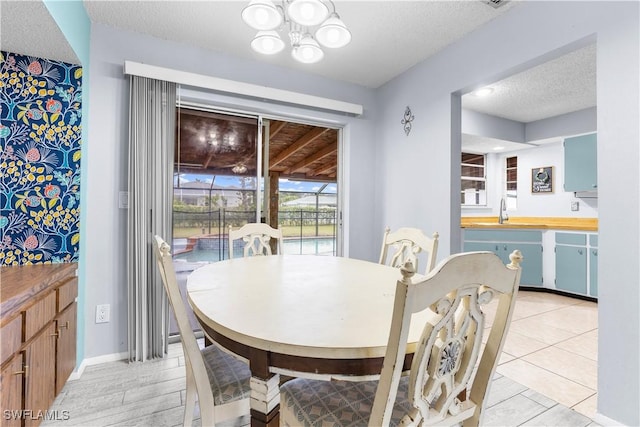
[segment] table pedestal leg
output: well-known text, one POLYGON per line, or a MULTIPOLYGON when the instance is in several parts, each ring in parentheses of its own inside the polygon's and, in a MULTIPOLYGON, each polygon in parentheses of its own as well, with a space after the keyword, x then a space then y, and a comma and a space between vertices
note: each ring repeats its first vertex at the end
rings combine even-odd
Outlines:
POLYGON ((252 377, 250 381, 251 393, 250 401, 251 413, 251 423, 252 427, 263 426, 279 426, 279 405, 280 401, 279 386, 280 377, 279 374, 274 374, 266 380, 256 377, 252 377))

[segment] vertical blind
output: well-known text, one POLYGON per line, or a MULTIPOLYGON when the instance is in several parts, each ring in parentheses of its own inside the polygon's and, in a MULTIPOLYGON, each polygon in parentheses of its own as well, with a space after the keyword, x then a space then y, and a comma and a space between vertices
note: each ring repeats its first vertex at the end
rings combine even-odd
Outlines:
POLYGON ((175 83, 135 76, 130 76, 129 161, 128 165, 129 179, 128 244, 128 344, 130 361, 141 361, 164 356, 167 350, 168 320, 168 304, 155 259, 152 243, 155 234, 170 242, 172 235, 171 218, 176 109, 176 87, 175 83))

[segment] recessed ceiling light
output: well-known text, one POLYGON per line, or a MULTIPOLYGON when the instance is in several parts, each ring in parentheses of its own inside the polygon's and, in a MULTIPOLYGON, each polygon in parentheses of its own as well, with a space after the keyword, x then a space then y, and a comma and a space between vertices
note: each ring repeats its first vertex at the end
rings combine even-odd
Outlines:
POLYGON ((478 97, 484 97, 492 93, 494 89, 490 87, 484 87, 473 92, 474 95, 478 97))
POLYGON ((505 148, 502 146, 494 146, 493 149, 495 151, 503 150, 505 148))

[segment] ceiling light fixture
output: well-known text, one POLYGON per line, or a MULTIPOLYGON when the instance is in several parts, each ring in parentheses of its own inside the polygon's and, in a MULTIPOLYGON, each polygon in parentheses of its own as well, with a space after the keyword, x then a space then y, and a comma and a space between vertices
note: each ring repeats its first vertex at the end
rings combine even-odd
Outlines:
POLYGON ((238 163, 232 167, 232 172, 236 174, 242 174, 246 172, 247 171, 247 167, 242 163, 238 163))
POLYGON ((489 95, 495 90, 491 87, 484 87, 473 92, 474 95, 478 97, 484 97, 489 95))
POLYGON ((329 48, 340 48, 346 46, 351 40, 351 34, 335 10, 335 4, 330 0, 284 0, 277 6, 270 0, 251 0, 242 12, 242 18, 246 24, 259 31, 250 44, 253 50, 262 54, 276 54, 283 50, 286 44, 277 33, 287 31, 292 49, 291 54, 293 58, 302 63, 314 63, 320 61, 325 55, 320 45, 329 48), (327 4, 332 5, 331 13, 327 4))

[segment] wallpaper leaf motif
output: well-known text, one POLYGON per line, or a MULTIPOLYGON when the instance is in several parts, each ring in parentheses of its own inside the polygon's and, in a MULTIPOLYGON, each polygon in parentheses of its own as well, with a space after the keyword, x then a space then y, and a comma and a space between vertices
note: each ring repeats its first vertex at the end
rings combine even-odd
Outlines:
POLYGON ((41 263, 74 262, 78 261, 79 235, 79 219, 81 136, 82 66, 0 51, 0 190, 0 224, 2 231, 0 246, 0 265, 19 265, 41 263))

